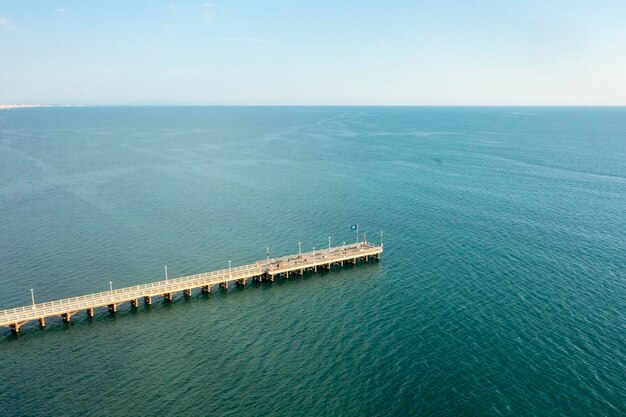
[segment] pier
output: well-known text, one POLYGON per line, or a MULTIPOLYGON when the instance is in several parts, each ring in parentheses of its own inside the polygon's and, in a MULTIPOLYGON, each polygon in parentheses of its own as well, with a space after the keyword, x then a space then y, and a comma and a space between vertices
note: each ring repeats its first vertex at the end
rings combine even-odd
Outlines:
POLYGON ((210 293, 215 285, 226 291, 232 285, 245 286, 252 282, 273 282, 278 276, 287 279, 293 276, 316 272, 320 269, 329 270, 342 267, 346 264, 355 264, 372 260, 378 261, 383 251, 383 242, 377 245, 366 242, 358 242, 353 244, 296 254, 275 259, 268 258, 251 264, 214 271, 170 279, 135 286, 116 289, 92 294, 29 305, 0 311, 0 327, 9 327, 17 335, 23 325, 32 321, 38 321, 43 329, 46 325, 46 319, 50 317, 60 317, 66 322, 71 322, 74 315, 84 312, 89 317, 94 317, 95 309, 106 308, 111 313, 115 314, 122 303, 130 303, 132 308, 138 308, 141 302, 151 306, 154 297, 161 297, 166 301, 172 301, 175 294, 181 292, 188 297, 193 296, 193 291, 198 289, 204 293, 210 293))

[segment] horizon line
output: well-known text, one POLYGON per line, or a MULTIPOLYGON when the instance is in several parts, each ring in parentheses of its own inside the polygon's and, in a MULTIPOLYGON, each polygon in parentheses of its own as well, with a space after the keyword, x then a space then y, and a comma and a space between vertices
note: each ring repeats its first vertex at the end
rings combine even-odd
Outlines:
POLYGON ((34 103, 12 104, 4 104, 0 103, 0 110, 46 107, 432 107, 454 107, 459 108, 463 107, 494 108, 500 107, 504 108, 509 107, 543 107, 547 108, 554 107, 569 107, 574 108, 579 107, 626 107, 626 104, 352 104, 348 103, 334 104, 255 104, 211 103, 88 103, 78 103, 74 104, 66 103, 34 103))

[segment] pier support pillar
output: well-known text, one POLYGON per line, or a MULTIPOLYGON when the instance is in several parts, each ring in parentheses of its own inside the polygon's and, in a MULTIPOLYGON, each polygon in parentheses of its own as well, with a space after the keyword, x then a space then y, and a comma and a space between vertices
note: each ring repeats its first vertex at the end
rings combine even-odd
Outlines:
POLYGON ((344 261, 342 259, 340 262, 340 266, 343 267, 343 265, 344 261))
POLYGON ((202 293, 209 294, 210 294, 211 290, 210 286, 208 285, 204 285, 206 286, 202 286, 202 293))
POLYGON ((236 281, 236 285, 239 286, 245 287, 246 282, 245 279, 241 279, 236 281))
POLYGON ((63 321, 66 323, 70 323, 71 321, 72 313, 68 312, 62 314, 63 321))
POLYGON ((138 301, 139 303, 138 299, 133 299, 132 301, 131 299, 131 304, 132 308, 137 309, 138 307, 138 301))
POLYGON ((94 308, 89 308, 88 307, 87 312, 89 318, 93 318, 94 316, 94 308))
POLYGON ((43 317, 39 319, 40 326, 41 328, 45 328, 46 324, 46 322, 45 317, 43 317))
POLYGON ((228 282, 223 282, 219 284, 221 289, 228 290, 228 282))
POLYGON ((19 334, 21 325, 20 323, 13 323, 15 324, 11 324, 10 327, 14 335, 15 334, 19 334))
POLYGON ((314 272, 317 272, 317 267, 315 264, 313 267, 314 272))
POLYGON ((186 289, 183 291, 185 296, 188 297, 192 297, 192 289, 186 289))
POLYGON ((108 309, 110 313, 116 313, 117 311, 117 304, 113 303, 113 304, 108 305, 108 309))
POLYGON ((145 305, 149 305, 148 306, 152 305, 152 297, 150 296, 146 296, 145 295, 144 300, 145 305))
POLYGON ((270 274, 269 278, 270 282, 274 282, 274 275, 272 274, 270 274))
POLYGON ((173 294, 175 293, 171 293, 171 292, 169 293, 165 293, 164 296, 164 300, 170 302, 173 300, 173 294))

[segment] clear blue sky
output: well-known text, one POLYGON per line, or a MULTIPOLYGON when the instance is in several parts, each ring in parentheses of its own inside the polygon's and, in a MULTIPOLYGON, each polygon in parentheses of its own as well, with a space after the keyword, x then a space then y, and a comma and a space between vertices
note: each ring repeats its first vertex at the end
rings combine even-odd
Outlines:
POLYGON ((167 104, 381 104, 420 105, 626 105, 626 0, 495 0, 381 1, 211 0, 206 2, 142 0, 19 1, 0 0, 0 103, 167 104))

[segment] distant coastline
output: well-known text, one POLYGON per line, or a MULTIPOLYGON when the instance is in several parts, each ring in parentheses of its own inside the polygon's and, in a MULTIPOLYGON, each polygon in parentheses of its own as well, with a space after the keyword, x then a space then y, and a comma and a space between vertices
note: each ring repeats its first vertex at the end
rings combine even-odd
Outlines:
POLYGON ((82 107, 85 105, 79 105, 61 104, 63 105, 55 104, 0 104, 0 110, 6 110, 22 108, 26 108, 47 107, 82 107))

